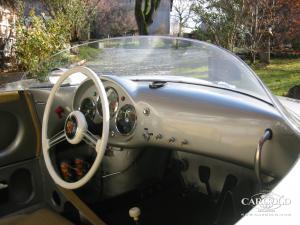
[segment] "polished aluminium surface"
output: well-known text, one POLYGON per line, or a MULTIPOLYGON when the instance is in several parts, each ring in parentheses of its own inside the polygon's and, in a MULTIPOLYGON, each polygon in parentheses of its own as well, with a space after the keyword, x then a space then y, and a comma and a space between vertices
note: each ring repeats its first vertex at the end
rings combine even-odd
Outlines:
MULTIPOLYGON (((249 168, 254 168, 254 160, 257 144, 262 133, 267 129, 272 129, 274 138, 264 146, 264 153, 261 160, 262 172, 275 177, 282 177, 288 170, 298 154, 300 141, 273 106, 263 101, 231 91, 215 88, 189 84, 167 83, 163 88, 149 89, 149 82, 139 81, 135 82, 125 77, 107 76, 101 77, 105 87, 110 86, 117 91, 119 96, 124 96, 125 100, 120 103, 119 110, 124 105, 129 104, 135 107, 137 115, 137 123, 134 131, 128 136, 121 135, 116 128, 114 120, 110 119, 110 132, 109 145, 121 148, 137 148, 151 146, 195 153, 231 162, 249 168)), ((85 83, 76 90, 82 94, 75 94, 73 102, 77 102, 79 98, 84 98, 91 89, 84 89, 85 83)), ((71 99, 74 94, 74 88, 69 88, 59 98, 64 99, 71 99)))

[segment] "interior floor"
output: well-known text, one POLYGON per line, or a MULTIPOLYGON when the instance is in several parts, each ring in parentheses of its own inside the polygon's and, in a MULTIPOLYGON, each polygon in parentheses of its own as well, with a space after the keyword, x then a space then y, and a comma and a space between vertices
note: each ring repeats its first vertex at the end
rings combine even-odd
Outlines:
MULTIPOLYGON (((201 193, 197 190, 192 188, 187 189, 182 184, 180 176, 173 174, 168 174, 168 179, 164 179, 164 183, 157 183, 149 187, 142 190, 138 190, 104 201, 90 205, 93 210, 109 225, 131 225, 136 223, 129 216, 129 209, 133 207, 139 207, 141 210, 141 215, 138 224, 141 225, 164 225, 168 224, 177 225, 203 225, 220 224, 224 225, 229 224, 233 224, 236 218, 234 218, 230 210, 220 213, 218 202, 212 199, 206 194, 201 193)), ((230 205, 223 205, 223 208, 230 209, 230 205)))

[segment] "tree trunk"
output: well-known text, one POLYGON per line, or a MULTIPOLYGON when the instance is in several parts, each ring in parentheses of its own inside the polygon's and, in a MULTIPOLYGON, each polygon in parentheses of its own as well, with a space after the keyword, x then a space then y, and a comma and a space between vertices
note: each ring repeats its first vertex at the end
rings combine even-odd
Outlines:
POLYGON ((138 31, 140 35, 148 35, 148 31, 147 26, 144 15, 142 9, 142 0, 136 0, 135 7, 135 16, 138 28, 138 31))
POLYGON ((181 20, 179 23, 178 36, 179 37, 183 36, 182 35, 182 26, 183 28, 181 20))
POLYGON ((256 52, 255 51, 251 51, 250 54, 250 60, 251 64, 255 64, 256 62, 256 52))

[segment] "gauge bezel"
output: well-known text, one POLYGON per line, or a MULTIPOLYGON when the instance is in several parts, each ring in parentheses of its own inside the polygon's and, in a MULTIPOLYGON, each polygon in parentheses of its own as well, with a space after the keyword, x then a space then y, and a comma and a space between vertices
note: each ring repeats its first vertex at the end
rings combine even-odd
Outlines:
POLYGON ((93 118, 88 118, 91 119, 93 121, 95 119, 96 115, 97 111, 98 112, 96 103, 95 102, 93 98, 89 97, 84 97, 86 98, 83 98, 79 105, 78 110, 84 114, 85 115, 81 110, 81 108, 83 101, 87 100, 87 99, 91 101, 92 104, 94 109, 93 118))
POLYGON ((120 107, 114 119, 114 122, 116 130, 118 133, 119 134, 123 136, 129 136, 133 134, 135 132, 137 124, 137 113, 136 109, 133 105, 129 104, 125 104, 121 107, 120 107), (125 134, 120 132, 117 125, 117 119, 119 114, 124 107, 128 107, 128 106, 132 107, 134 109, 135 115, 135 119, 134 124, 132 128, 129 132, 125 134))
MULTIPOLYGON (((112 86, 109 86, 105 87, 106 94, 108 90, 111 89, 112 89, 117 96, 117 103, 118 103, 114 111, 112 112, 110 112, 110 119, 111 119, 116 116, 116 115, 118 112, 119 108, 120 109, 119 105, 120 107, 120 102, 119 95, 115 88, 111 87, 112 86)), ((102 117, 102 115, 98 108, 99 100, 101 104, 101 99, 99 97, 97 98, 96 107, 99 117, 100 116, 101 119, 102 117)), ((108 100, 109 104, 110 104, 109 98, 108 100)))

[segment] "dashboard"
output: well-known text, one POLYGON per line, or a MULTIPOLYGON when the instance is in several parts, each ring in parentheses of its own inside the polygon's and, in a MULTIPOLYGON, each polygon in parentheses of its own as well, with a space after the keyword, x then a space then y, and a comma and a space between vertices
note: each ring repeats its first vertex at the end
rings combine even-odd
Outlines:
MULTIPOLYGON (((101 76, 101 80, 105 88, 109 102, 110 118, 110 129, 108 145, 118 150, 135 148, 152 147, 160 149, 164 148, 195 153, 230 162, 249 168, 253 168, 254 156, 258 142, 267 127, 273 130, 274 138, 270 144, 266 144, 262 161, 262 170, 266 173, 278 176, 285 174, 298 154, 298 148, 300 141, 293 134, 280 115, 272 105, 246 95, 226 90, 198 85, 169 82, 153 86, 149 80, 136 80, 132 77, 112 76, 101 76), (284 153, 289 149, 289 154, 284 153)), ((66 103, 72 110, 80 110, 85 116, 94 134, 101 135, 102 123, 102 109, 98 94, 92 81, 86 80, 78 86, 61 88, 63 93, 57 96, 57 106, 66 103)), ((45 102, 50 90, 31 90, 38 102, 45 102)), ((41 104, 36 104, 38 109, 41 104)))

